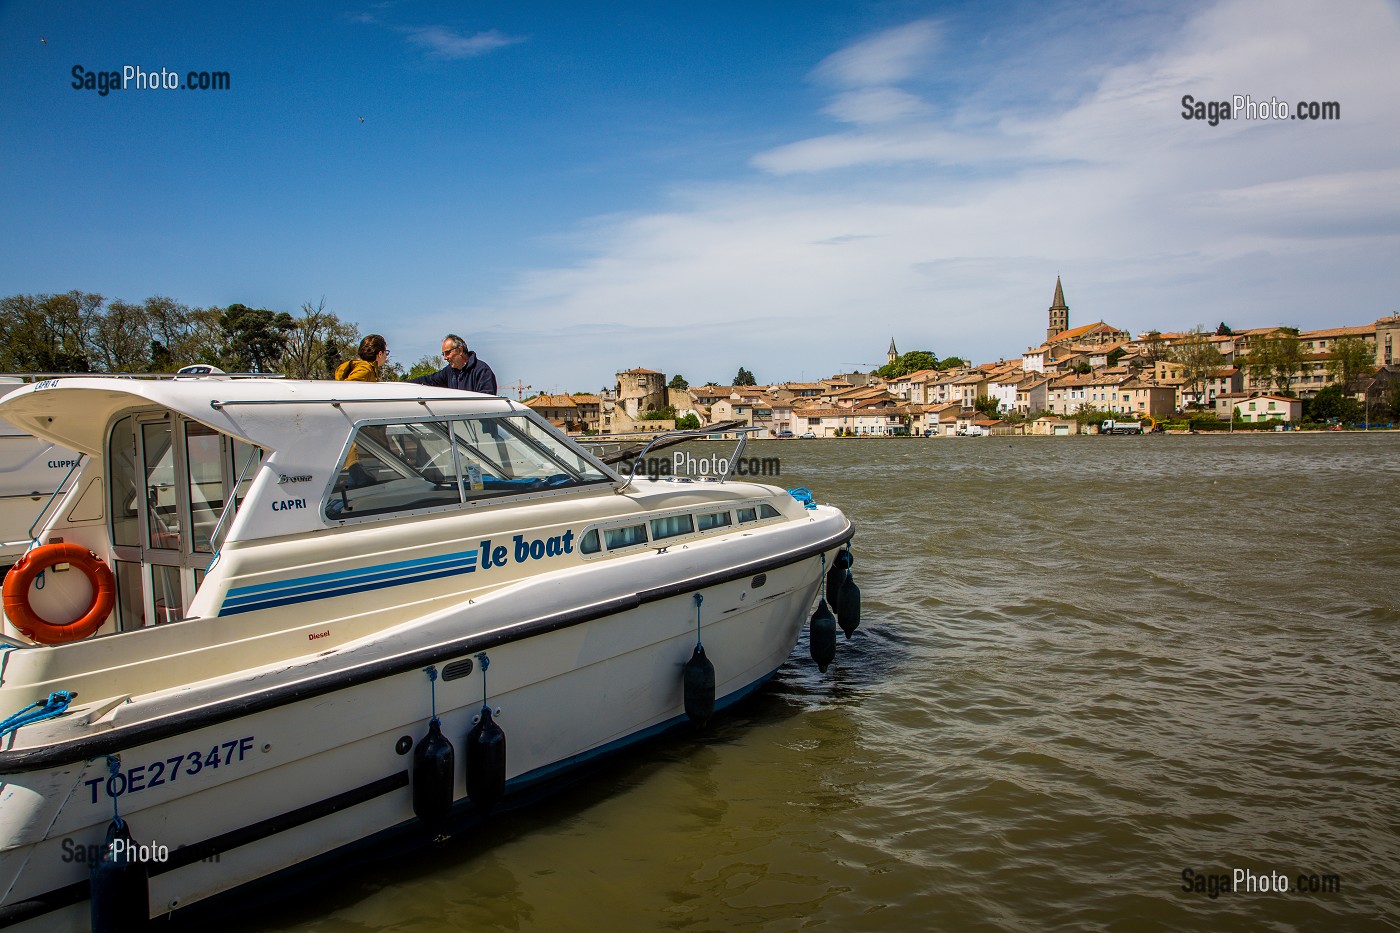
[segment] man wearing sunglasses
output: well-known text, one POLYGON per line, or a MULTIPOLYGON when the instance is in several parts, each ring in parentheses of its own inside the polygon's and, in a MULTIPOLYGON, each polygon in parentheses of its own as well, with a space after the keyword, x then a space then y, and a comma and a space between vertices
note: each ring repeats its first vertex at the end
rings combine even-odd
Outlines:
POLYGON ((448 365, 434 373, 407 381, 435 387, 441 387, 478 392, 489 395, 497 395, 497 384, 495 374, 487 363, 479 359, 475 353, 468 350, 464 340, 459 335, 449 334, 442 341, 442 356, 448 365))

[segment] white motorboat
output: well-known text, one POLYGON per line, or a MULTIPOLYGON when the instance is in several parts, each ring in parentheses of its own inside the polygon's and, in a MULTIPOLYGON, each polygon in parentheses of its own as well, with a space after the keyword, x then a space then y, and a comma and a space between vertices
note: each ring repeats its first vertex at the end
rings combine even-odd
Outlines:
MULTIPOLYGON (((626 479, 512 400, 411 385, 212 378, 147 381, 81 376, 27 385, 0 402, 0 415, 24 431, 83 453, 82 470, 4 586, 5 635, 0 654, 0 776, 0 926, 48 930, 112 926, 221 904, 221 895, 349 851, 451 835, 488 813, 528 798, 569 769, 727 706, 758 688, 788 659, 830 571, 847 581, 853 528, 840 511, 778 488, 748 483, 626 479)), ((830 616, 822 602, 812 624, 827 642, 830 616)))
MULTIPOLYGON (((77 453, 46 440, 24 433, 0 418, 0 571, 12 565, 31 543, 33 532, 45 507, 75 471, 78 461, 77 453)), ((22 387, 25 379, 14 377, 0 377, 0 398, 22 387)))

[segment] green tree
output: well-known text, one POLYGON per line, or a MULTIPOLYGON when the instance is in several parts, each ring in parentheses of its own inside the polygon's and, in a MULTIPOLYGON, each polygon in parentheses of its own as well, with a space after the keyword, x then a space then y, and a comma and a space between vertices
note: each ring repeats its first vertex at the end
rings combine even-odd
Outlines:
POLYGON ((936 368, 943 371, 961 368, 968 366, 967 360, 957 356, 951 356, 941 360, 936 368))
POLYGON ((753 386, 757 384, 755 378, 752 373, 745 368, 741 366, 738 371, 732 384, 736 386, 753 386))
POLYGON ((1282 329, 1279 333, 1257 339, 1246 358, 1246 368, 1252 380, 1256 383, 1276 388, 1286 394, 1291 394, 1291 386, 1302 366, 1304 353, 1301 341, 1296 333, 1289 333, 1287 329, 1282 329))
POLYGON ((1333 420, 1344 422, 1361 422, 1364 417, 1364 406, 1346 393, 1341 385, 1331 385, 1322 389, 1311 400, 1304 400, 1304 417, 1313 421, 1322 422, 1333 420))
POLYGON ((1183 377, 1187 380, 1187 389, 1196 392, 1198 397, 1203 397, 1206 382, 1214 372, 1222 366, 1224 358, 1206 333, 1203 326, 1198 326, 1191 331, 1187 337, 1172 348, 1171 356, 1173 361, 1181 365, 1183 377))
POLYGON ((687 389, 689 384, 682 375, 677 374, 668 382, 668 388, 677 389, 687 389))
POLYGON ((1374 372, 1375 351, 1369 341, 1356 337, 1344 337, 1334 344, 1331 357, 1327 364, 1328 372, 1346 394, 1351 395, 1359 391, 1364 380, 1374 372))
POLYGON ((0 300, 0 369, 27 372, 85 372, 91 370, 90 333, 96 316, 100 314, 104 300, 101 295, 76 291, 61 294, 15 295, 0 300))
POLYGON ((234 370, 262 373, 277 371, 287 344, 288 334, 297 327, 290 314, 262 309, 253 309, 241 304, 231 304, 222 315, 220 322, 225 338, 224 356, 234 370))
POLYGON ((980 395, 975 399, 974 408, 990 418, 1000 418, 1000 407, 999 402, 996 398, 985 395, 980 395))
POLYGON ((874 370, 874 374, 886 379, 895 379, 923 369, 935 370, 939 368, 939 362, 937 357, 932 351, 922 350, 914 350, 901 355, 893 362, 874 370))
POLYGON ((688 430, 694 430, 701 428, 701 422, 698 416, 693 413, 687 413, 676 420, 675 424, 677 429, 688 430))
POLYGON ((404 375, 403 379, 411 379, 435 373, 444 366, 444 361, 440 356, 426 355, 414 362, 404 375))
POLYGON ((1215 332, 1215 336, 1232 336, 1234 332, 1223 320, 1218 326, 1215 332))

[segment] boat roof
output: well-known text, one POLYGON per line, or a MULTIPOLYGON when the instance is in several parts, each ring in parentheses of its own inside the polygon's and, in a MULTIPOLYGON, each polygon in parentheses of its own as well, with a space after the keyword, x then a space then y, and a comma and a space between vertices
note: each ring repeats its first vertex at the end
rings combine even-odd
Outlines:
POLYGON ((24 431, 93 456, 102 451, 109 422, 119 412, 136 407, 159 407, 173 410, 214 429, 270 450, 300 445, 309 437, 324 445, 347 436, 354 423, 365 419, 498 414, 529 409, 508 399, 451 389, 441 389, 410 383, 377 383, 272 379, 232 379, 215 376, 149 380, 95 376, 78 376, 35 382, 0 398, 0 416, 24 431))

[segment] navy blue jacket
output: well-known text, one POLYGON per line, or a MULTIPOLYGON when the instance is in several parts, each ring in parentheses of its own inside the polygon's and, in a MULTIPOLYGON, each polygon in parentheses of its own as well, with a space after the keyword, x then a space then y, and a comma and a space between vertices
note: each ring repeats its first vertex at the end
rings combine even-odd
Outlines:
POLYGON ((478 392, 490 395, 497 395, 497 384, 495 375, 490 366, 478 358, 474 351, 468 351, 468 363, 460 370, 449 365, 434 373, 408 380, 410 382, 430 386, 478 392))

